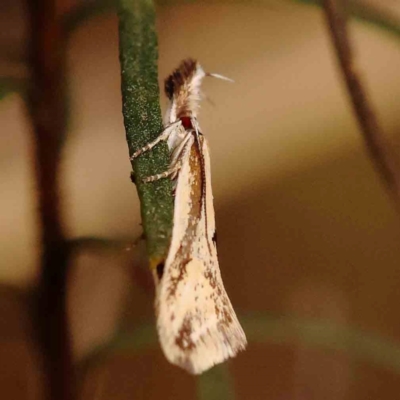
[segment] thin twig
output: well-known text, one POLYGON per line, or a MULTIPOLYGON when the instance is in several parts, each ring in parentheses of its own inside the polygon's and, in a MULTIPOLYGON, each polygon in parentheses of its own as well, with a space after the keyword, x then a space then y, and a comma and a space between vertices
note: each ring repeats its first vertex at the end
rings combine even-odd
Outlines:
POLYGON ((125 251, 133 249, 137 244, 142 237, 140 237, 137 239, 114 239, 91 236, 84 236, 68 240, 67 244, 71 252, 83 249, 86 250, 92 249, 95 250, 114 250, 125 251))
MULTIPOLYGON (((263 313, 247 314, 238 315, 245 330, 249 342, 253 344, 284 344, 303 343, 312 348, 319 348, 342 352, 349 355, 352 359, 357 360, 381 367, 398 374, 400 373, 400 346, 397 341, 389 339, 383 336, 369 333, 353 326, 337 324, 323 319, 313 319, 279 316, 263 313)), ((100 346, 96 349, 82 361, 88 364, 97 365, 104 357, 122 353, 129 356, 134 356, 138 353, 158 346, 158 337, 153 323, 143 323, 132 328, 122 330, 105 346, 100 346)))
POLYGON ((347 87, 354 111, 358 121, 367 149, 374 164, 384 183, 400 210, 400 170, 387 142, 377 119, 376 114, 369 100, 364 86, 358 72, 348 34, 346 14, 342 0, 324 0, 323 2, 329 29, 347 87))
POLYGON ((36 328, 43 355, 44 370, 46 379, 44 386, 46 400, 72 400, 74 396, 74 385, 71 349, 66 309, 66 280, 68 261, 68 251, 63 230, 60 208, 60 190, 58 181, 61 149, 65 127, 64 83, 65 43, 57 16, 55 0, 27 0, 30 26, 30 62, 31 84, 27 96, 27 102, 33 127, 35 174, 38 198, 38 216, 42 247, 41 266, 41 273, 38 291, 38 305, 36 317, 36 328))
MULTIPOLYGON (((396 35, 400 35, 400 21, 395 16, 388 13, 379 8, 372 2, 356 0, 346 0, 347 10, 351 17, 361 22, 371 24, 392 33, 396 35)), ((314 5, 320 7, 324 6, 320 0, 289 0, 293 2, 314 5)))
MULTIPOLYGON (((349 0, 349 11, 354 19, 377 26, 396 35, 400 35, 400 21, 396 16, 379 7, 377 7, 375 3, 363 2, 353 0, 349 0)), ((93 0, 86 2, 80 2, 67 13, 63 17, 63 24, 66 34, 69 35, 88 19, 99 14, 113 11, 116 7, 116 0, 93 0)), ((193 0, 156 0, 155 3, 159 6, 170 6, 193 3, 193 0)), ((288 1, 310 5, 321 6, 321 0, 288 0, 288 1)), ((270 0, 246 0, 247 4, 272 6, 270 0)), ((201 4, 206 3, 215 5, 217 3, 224 4, 227 0, 203 0, 201 4)), ((229 0, 230 5, 235 2, 239 4, 243 3, 243 0, 229 0)))
POLYGON ((62 29, 63 29, 65 35, 68 37, 78 28, 86 23, 89 19, 101 14, 111 12, 115 12, 117 5, 117 0, 87 0, 83 2, 77 2, 75 6, 71 7, 70 11, 69 11, 61 16, 62 29))

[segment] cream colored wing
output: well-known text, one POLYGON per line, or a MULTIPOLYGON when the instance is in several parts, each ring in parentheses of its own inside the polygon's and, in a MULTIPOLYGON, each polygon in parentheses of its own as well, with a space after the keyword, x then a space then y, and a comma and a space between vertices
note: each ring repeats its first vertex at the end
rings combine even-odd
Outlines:
POLYGON ((215 226, 210 175, 210 164, 207 144, 203 136, 199 136, 199 144, 194 135, 188 142, 181 169, 177 179, 175 199, 174 222, 170 249, 163 269, 159 268, 155 274, 156 286, 156 304, 157 326, 162 348, 168 360, 194 374, 199 374, 213 366, 235 355, 246 347, 246 337, 239 323, 223 285, 218 263, 216 245, 214 240, 215 226))

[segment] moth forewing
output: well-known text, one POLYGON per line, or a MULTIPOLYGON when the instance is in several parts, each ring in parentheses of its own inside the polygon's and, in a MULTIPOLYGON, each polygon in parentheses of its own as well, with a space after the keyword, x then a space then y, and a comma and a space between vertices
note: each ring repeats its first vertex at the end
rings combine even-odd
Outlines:
POLYGON ((199 143, 193 137, 189 142, 190 149, 185 156, 177 180, 173 228, 171 245, 162 277, 158 282, 156 303, 157 323, 162 348, 168 360, 194 374, 198 374, 234 355, 246 345, 245 335, 239 323, 223 285, 220 273, 215 242, 213 240, 215 229, 214 213, 211 188, 209 155, 206 140, 201 135, 199 143))

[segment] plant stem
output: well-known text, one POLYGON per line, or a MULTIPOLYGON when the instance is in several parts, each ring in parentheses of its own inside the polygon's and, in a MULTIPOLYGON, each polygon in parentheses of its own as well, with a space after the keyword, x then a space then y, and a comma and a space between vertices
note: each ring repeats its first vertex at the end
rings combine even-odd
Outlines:
POLYGON ((38 299, 36 321, 36 328, 43 355, 44 371, 46 380, 44 384, 45 398, 49 400, 72 400, 74 396, 74 385, 72 359, 66 307, 66 279, 68 263, 68 251, 65 240, 60 209, 60 189, 58 181, 61 149, 65 127, 64 84, 64 69, 65 45, 57 16, 55 0, 27 0, 30 26, 30 65, 31 81, 27 96, 27 103, 33 127, 33 137, 35 172, 38 200, 38 215, 42 249, 41 262, 41 273, 38 291, 38 299))
POLYGON ((342 72, 343 76, 345 80, 354 111, 360 127, 369 155, 389 192, 393 197, 398 208, 400 211, 400 170, 395 158, 391 153, 390 147, 378 122, 375 111, 369 99, 362 80, 359 75, 348 34, 346 13, 341 0, 324 0, 323 2, 328 26, 342 72))
MULTIPOLYGON (((118 5, 121 73, 122 79, 123 113, 127 139, 130 155, 157 137, 163 129, 159 99, 157 60, 158 56, 154 6, 151 0, 119 0, 118 5)), ((150 262, 150 266, 154 267, 165 258, 168 249, 172 223, 173 202, 172 185, 169 179, 162 179, 153 183, 142 183, 143 178, 165 171, 168 167, 169 161, 169 152, 166 143, 161 143, 151 150, 133 161, 132 165, 135 175, 135 180, 141 204, 141 214, 150 262)))
MULTIPOLYGON (((353 18, 362 22, 377 26, 397 35, 400 35, 400 24, 398 18, 394 15, 384 11, 383 7, 378 7, 374 4, 365 2, 361 2, 358 0, 349 0, 349 10, 353 18)), ((88 19, 95 15, 115 9, 116 0, 95 0, 90 2, 80 3, 69 12, 65 16, 63 23, 66 34, 69 34, 88 19)), ((195 2, 194 0, 156 0, 155 3, 159 6, 173 6, 183 4, 191 4, 195 2)), ((243 4, 244 0, 202 0, 202 4, 243 4)), ((247 0, 245 4, 252 5, 263 5, 268 6, 269 4, 276 5, 276 1, 264 0, 247 0)), ((286 0, 288 1, 321 7, 321 0, 286 0)))

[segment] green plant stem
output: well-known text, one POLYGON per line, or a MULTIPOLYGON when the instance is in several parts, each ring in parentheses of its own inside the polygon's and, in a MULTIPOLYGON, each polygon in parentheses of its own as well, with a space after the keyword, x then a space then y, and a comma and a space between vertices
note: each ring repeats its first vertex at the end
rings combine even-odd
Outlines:
MULTIPOLYGON (((118 5, 121 74, 122 80, 123 114, 127 140, 129 149, 129 155, 156 138, 163 129, 159 99, 158 74, 157 62, 158 58, 157 41, 155 29, 155 15, 153 3, 149 0, 119 0, 118 5)), ((136 184, 141 204, 141 214, 150 262, 150 266, 154 267, 165 258, 168 249, 172 223, 173 200, 172 191, 172 184, 169 179, 162 179, 153 183, 142 183, 143 178, 165 171, 168 167, 169 161, 169 152, 166 143, 161 143, 152 150, 132 161, 136 184)))

